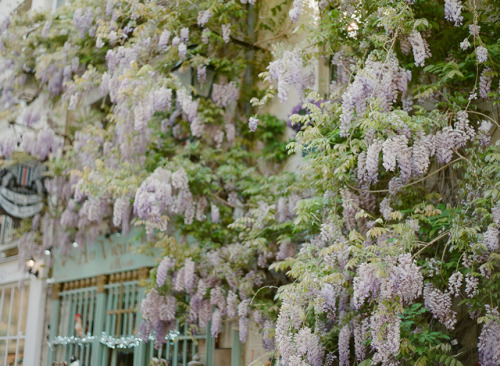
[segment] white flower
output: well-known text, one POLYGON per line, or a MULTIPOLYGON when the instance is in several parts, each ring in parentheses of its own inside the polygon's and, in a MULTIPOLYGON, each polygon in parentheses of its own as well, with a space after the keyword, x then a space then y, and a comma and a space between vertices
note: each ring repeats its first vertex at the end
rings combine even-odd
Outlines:
POLYGON ((255 132, 257 129, 259 120, 257 118, 251 117, 250 116, 249 123, 249 128, 251 132, 255 132))
POLYGON ((481 46, 480 46, 476 48, 476 52, 477 60, 479 63, 483 63, 486 62, 488 55, 488 51, 485 47, 481 46))
POLYGON ((460 48, 465 51, 466 50, 470 47, 470 43, 466 37, 460 44, 460 48))

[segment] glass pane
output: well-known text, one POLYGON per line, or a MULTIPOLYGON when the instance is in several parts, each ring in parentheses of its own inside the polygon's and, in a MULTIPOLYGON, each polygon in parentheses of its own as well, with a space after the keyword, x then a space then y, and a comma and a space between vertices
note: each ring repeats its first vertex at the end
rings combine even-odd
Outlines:
POLYGON ((133 361, 134 357, 133 350, 128 349, 130 350, 116 350, 117 352, 117 361, 116 365, 119 366, 133 366, 133 361))
POLYGON ((8 350, 7 365, 12 366, 10 365, 15 366, 16 352, 17 341, 14 339, 10 339, 8 343, 8 350))
POLYGON ((26 334, 26 325, 27 313, 29 298, 29 286, 25 286, 24 291, 25 292, 24 297, 22 319, 21 328, 21 332, 24 334, 26 334))
POLYGON ((0 364, 3 364, 5 358, 6 352, 6 341, 2 340, 0 340, 0 364))
POLYGON ((23 362, 24 354, 24 343, 25 341, 21 339, 21 340, 18 341, 19 346, 18 347, 17 364, 16 366, 21 365, 23 365, 22 360, 23 362))
POLYGON ((18 332, 18 325, 20 320, 21 308, 21 291, 16 287, 12 289, 14 295, 14 299, 12 305, 12 310, 9 335, 12 336, 17 336, 18 332))
MULTIPOLYGON (((1 317, 0 330, 0 336, 5 336, 7 335, 8 325, 8 321, 10 306, 10 301, 11 289, 9 288, 4 288, 3 291, 4 291, 4 295, 2 311, 1 317)), ((0 295, 0 301, 1 299, 1 293, 0 295)), ((1 303, 0 306, 2 305, 1 303)))

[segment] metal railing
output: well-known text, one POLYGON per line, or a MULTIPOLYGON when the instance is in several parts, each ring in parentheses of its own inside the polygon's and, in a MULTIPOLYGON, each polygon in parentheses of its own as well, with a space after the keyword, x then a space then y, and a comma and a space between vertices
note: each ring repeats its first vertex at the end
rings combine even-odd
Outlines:
POLYGON ((131 280, 128 276, 125 281, 117 276, 108 283, 100 287, 95 279, 82 280, 64 284, 64 290, 57 293, 52 302, 51 325, 49 340, 50 344, 48 366, 61 365, 65 362, 70 363, 73 357, 78 358, 80 366, 115 366, 121 363, 137 366, 168 364, 170 366, 187 366, 199 352, 205 366, 214 366, 215 340, 206 330, 202 333, 193 335, 189 334, 187 326, 177 325, 175 330, 170 332, 166 343, 158 349, 154 349, 154 342, 144 343, 138 341, 130 347, 124 343, 129 342, 133 343, 141 320, 140 303, 144 296, 144 288, 139 285, 137 280, 131 280))
MULTIPOLYGON (((51 350, 53 359, 58 362, 66 361, 69 362, 72 357, 77 357, 80 361, 80 365, 90 365, 91 356, 95 340, 92 336, 95 324, 94 320, 96 309, 96 286, 89 287, 64 291, 60 293, 59 324, 57 331, 58 336, 51 340, 51 350), (80 314, 79 326, 81 326, 81 330, 75 329, 77 322, 77 314, 80 314)), ((54 302, 52 306, 58 306, 54 302)))
MULTIPOLYGON (((208 333, 193 335, 188 335, 188 327, 185 325, 181 328, 177 322, 175 330, 170 332, 167 338, 167 343, 160 346, 160 348, 155 350, 152 344, 150 344, 148 354, 150 363, 161 365, 165 362, 169 366, 187 366, 188 362, 192 360, 195 355, 199 353, 198 347, 200 343, 204 343, 205 353, 205 366, 213 366, 213 357, 215 346, 215 339, 208 333)), ((210 325, 206 328, 209 329, 210 325)))

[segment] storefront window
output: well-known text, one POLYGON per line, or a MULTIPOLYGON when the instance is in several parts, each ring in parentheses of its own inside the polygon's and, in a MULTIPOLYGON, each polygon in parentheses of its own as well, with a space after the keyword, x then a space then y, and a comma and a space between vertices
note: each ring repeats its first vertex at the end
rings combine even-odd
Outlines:
POLYGON ((1 316, 0 329, 0 364, 11 366, 23 365, 23 360, 26 326, 27 308, 29 292, 28 287, 19 288, 18 283, 7 286, 0 287, 0 312, 1 316))
POLYGON ((124 366, 133 365, 134 348, 121 348, 120 339, 133 336, 137 333, 138 320, 137 315, 142 295, 138 285, 137 277, 138 271, 111 275, 104 287, 104 291, 99 292, 96 278, 65 283, 59 295, 59 304, 55 314, 57 318, 57 334, 51 341, 49 365, 58 365, 65 361, 69 362, 73 359, 78 359, 81 365, 89 365, 92 360, 96 360, 101 365, 124 366), (105 297, 99 301, 100 294, 105 297))

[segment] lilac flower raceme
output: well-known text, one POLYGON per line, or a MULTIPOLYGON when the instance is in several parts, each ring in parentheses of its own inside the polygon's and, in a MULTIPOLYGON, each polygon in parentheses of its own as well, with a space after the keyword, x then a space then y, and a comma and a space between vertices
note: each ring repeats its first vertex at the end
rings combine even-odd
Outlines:
POLYGON ((172 91, 171 89, 168 89, 164 87, 161 87, 153 93, 154 105, 154 110, 157 111, 167 111, 171 109, 172 91))
POLYGON ((79 35, 82 39, 89 30, 94 20, 92 10, 89 6, 85 9, 79 8, 74 12, 73 17, 73 23, 75 27, 79 30, 79 35))
POLYGON ((367 182, 372 183, 376 183, 378 180, 378 171, 379 155, 383 147, 383 143, 379 140, 375 140, 367 149, 366 166, 365 164, 367 182))
POLYGON ((226 300, 225 296, 221 287, 217 286, 210 291, 210 301, 211 305, 216 306, 224 315, 226 312, 226 300))
POLYGON ((339 366, 349 366, 350 364, 349 359, 350 355, 350 351, 349 346, 351 335, 351 330, 348 323, 340 329, 339 336, 339 366))
POLYGON ((355 352, 356 360, 359 362, 363 361, 366 357, 367 347, 365 343, 369 338, 370 327, 370 323, 369 318, 366 318, 361 320, 357 318, 354 322, 354 327, 353 331, 354 337, 355 352))
POLYGON ((181 60, 185 58, 186 56, 187 51, 187 47, 185 43, 180 43, 178 46, 178 55, 181 60))
POLYGON ((233 318, 237 316, 238 314, 238 307, 239 303, 238 302, 238 298, 237 294, 230 290, 229 292, 228 290, 227 301, 227 315, 229 318, 233 318))
POLYGON ((277 81, 278 96, 282 104, 288 100, 289 89, 292 85, 297 91, 301 99, 304 90, 313 86, 315 81, 315 75, 314 71, 304 65, 301 57, 297 51, 285 51, 282 56, 282 57, 270 63, 269 67, 270 81, 277 81))
POLYGON ((249 315, 249 311, 248 306, 249 308, 250 300, 248 299, 243 301, 239 304, 238 308, 239 326, 240 327, 239 332, 240 342, 245 343, 247 339, 248 335, 248 324, 249 320, 248 315, 249 315))
POLYGON ((474 21, 474 23, 470 24, 469 25, 469 31, 470 35, 475 36, 475 37, 479 36, 480 31, 481 27, 474 21))
POLYGON ((306 358, 308 364, 314 366, 318 366, 322 365, 322 361, 324 356, 324 350, 319 338, 316 334, 313 333, 309 327, 305 327, 300 329, 294 338, 296 349, 297 355, 306 358))
POLYGON ((424 287, 424 305, 433 315, 437 319, 444 325, 449 329, 453 329, 457 320, 456 319, 456 313, 451 309, 452 303, 450 294, 447 292, 442 292, 436 288, 430 283, 426 283, 424 287))
MULTIPOLYGON (((493 221, 496 225, 500 226, 500 204, 497 204, 497 206, 493 207, 491 211, 492 211, 492 215, 493 221)), ((491 127, 491 123, 488 122, 490 125, 486 131, 487 133, 491 127)), ((483 123, 486 122, 488 121, 483 121, 483 123)))
POLYGON ((19 123, 20 123, 28 127, 34 127, 40 119, 41 115, 40 111, 35 110, 37 109, 31 108, 27 108, 25 109, 24 109, 19 118, 19 123))
POLYGON ((460 48, 464 51, 468 49, 471 45, 467 38, 465 38, 460 44, 460 48))
POLYGON ((212 14, 210 10, 206 10, 204 11, 200 11, 198 12, 197 23, 200 27, 204 27, 212 16, 212 14))
POLYGON ((249 129, 251 132, 255 132, 256 131, 258 127, 258 123, 259 121, 258 119, 254 117, 250 117, 249 122, 249 129))
POLYGON ((130 217, 131 206, 130 199, 125 196, 117 199, 114 204, 113 215, 113 225, 117 227, 121 225, 126 225, 126 223, 130 217))
POLYGON ((213 100, 218 107, 226 107, 234 101, 238 100, 239 96, 239 89, 234 81, 226 84, 213 84, 212 97, 213 100))
POLYGON ((184 43, 186 43, 189 39, 189 28, 185 28, 187 27, 180 29, 180 41, 184 43))
POLYGON ((411 80, 411 73, 404 69, 399 67, 397 59, 391 54, 384 62, 378 61, 369 56, 364 68, 357 73, 353 81, 347 88, 342 97, 342 113, 340 117, 341 124, 340 128, 342 136, 348 136, 350 132, 352 122, 356 114, 361 115, 365 113, 368 101, 374 99, 378 100, 381 106, 385 111, 389 111, 397 97, 398 93, 406 94, 408 82, 411 80))
POLYGON ((227 43, 230 41, 231 29, 231 24, 226 24, 222 25, 222 37, 224 42, 227 43))
POLYGON ((367 299, 372 298, 380 302, 386 299, 395 299, 397 296, 401 302, 409 304, 422 293, 423 277, 419 268, 411 258, 410 254, 403 254, 399 256, 397 265, 390 265, 385 271, 380 268, 380 264, 374 263, 372 264, 364 262, 358 268, 357 275, 354 279, 353 284, 354 291, 353 296, 353 304, 354 308, 359 309, 367 299))
POLYGON ((155 290, 157 289, 153 289, 147 293, 146 298, 142 299, 141 307, 142 317, 152 324, 156 323, 160 318, 159 310, 164 301, 163 297, 155 290))
POLYGON ((343 212, 344 221, 349 229, 352 230, 356 224, 356 220, 355 215, 359 212, 360 208, 360 204, 359 197, 354 194, 347 189, 342 189, 340 192, 342 200, 343 212))
POLYGON ((302 12, 303 5, 302 1, 304 0, 294 0, 292 5, 292 9, 289 12, 290 19, 291 19, 293 23, 296 23, 302 12))
POLYGON ((218 206, 212 203, 211 206, 211 218, 212 222, 216 224, 219 223, 220 219, 220 214, 218 206))
POLYGON ((211 330, 210 330, 212 337, 217 337, 221 331, 222 327, 222 315, 220 309, 216 309, 213 313, 212 317, 211 330))
POLYGON ((381 363, 385 366, 394 365, 396 357, 399 353, 400 341, 400 328, 401 318, 396 314, 392 313, 388 308, 381 307, 370 317, 371 337, 372 338, 371 347, 376 351, 372 360, 377 363, 381 363))
POLYGON ((187 258, 184 265, 184 286, 185 290, 189 293, 191 292, 195 283, 196 278, 195 269, 195 264, 192 260, 191 258, 187 258))
MULTIPOLYGON (((490 122, 486 120, 482 120, 481 124, 478 130, 480 137, 482 146, 487 146, 490 142, 491 137, 489 134, 490 129, 494 125, 490 122)), ((497 221, 493 220, 500 226, 500 220, 497 221)))
POLYGON ((0 21, 0 36, 6 32, 9 27, 11 23, 11 18, 8 16, 2 16, 2 18, 0 21))
POLYGON ((499 228, 494 225, 490 225, 486 231, 483 235, 483 243, 484 245, 490 252, 497 251, 499 247, 499 228))
POLYGON ((200 84, 202 84, 206 82, 206 75, 207 69, 205 65, 198 65, 197 70, 197 79, 200 84))
POLYGON ((103 43, 102 37, 103 36, 99 35, 96 40, 96 48, 101 49, 104 45, 104 41, 103 43))
POLYGON ((479 93, 480 97, 484 99, 488 97, 488 94, 491 90, 492 76, 491 72, 492 72, 490 68, 485 68, 482 72, 480 76, 479 83, 479 93))
POLYGON ((481 46, 478 46, 476 49, 476 55, 478 63, 483 63, 487 61, 488 55, 488 51, 485 47, 481 46))
POLYGON ((479 355, 479 361, 482 366, 495 366, 500 364, 500 314, 497 308, 492 308, 488 305, 486 305, 486 319, 483 325, 479 339, 478 347, 479 355))
POLYGON ((293 243, 289 242, 284 242, 280 244, 280 245, 278 253, 276 255, 276 259, 281 260, 288 259, 286 258, 294 257, 296 253, 296 247, 293 243))
POLYGON ((156 283, 158 287, 162 287, 165 282, 167 278, 168 272, 171 268, 172 269, 175 264, 175 260, 168 256, 167 256, 163 258, 163 259, 160 263, 157 269, 156 279, 156 283))
POLYGON ((473 298, 476 294, 479 283, 479 279, 469 274, 467 274, 465 278, 465 283, 466 285, 465 292, 469 298, 473 298))
POLYGON ((178 292, 182 292, 184 289, 184 285, 185 281, 184 280, 184 275, 185 269, 183 266, 175 275, 174 290, 178 292))
POLYGON ((170 183, 171 172, 161 168, 157 168, 154 173, 143 182, 137 191, 134 202, 134 211, 139 218, 144 219, 154 219, 158 220, 172 199, 172 187, 170 183))
POLYGON ((435 135, 435 139, 436 155, 438 163, 449 163, 453 157, 454 139, 454 130, 448 126, 439 131, 435 135))
POLYGON ((430 165, 430 158, 435 152, 433 136, 431 135, 424 135, 422 134, 417 137, 413 144, 411 153, 412 159, 412 173, 416 176, 424 174, 428 169, 430 165))
POLYGON ((460 292, 463 280, 463 276, 461 272, 458 271, 454 273, 449 277, 449 285, 448 292, 456 297, 460 295, 460 292))
POLYGON ((114 0, 108 0, 106 3, 106 15, 108 16, 112 15, 114 7, 114 0))
POLYGON ((198 111, 198 105, 199 101, 197 100, 193 101, 193 99, 189 92, 183 88, 178 90, 177 91, 177 102, 180 107, 182 111, 187 117, 188 121, 192 122, 197 117, 198 111))
POLYGON ((36 144, 32 146, 30 150, 27 150, 30 154, 42 160, 44 160, 51 152, 54 153, 60 148, 62 147, 63 143, 62 139, 58 135, 57 137, 55 133, 51 128, 45 128, 40 130, 36 138, 36 144))
POLYGON ((158 48, 160 52, 164 52, 166 51, 171 34, 172 33, 168 30, 164 30, 160 36, 160 38, 158 44, 158 48))
POLYGON ((429 47, 427 43, 423 38, 419 32, 414 29, 409 36, 409 40, 412 46, 415 63, 416 66, 424 66, 425 61, 430 55, 429 47))
POLYGON ((445 0, 445 19, 450 20, 448 21, 453 21, 455 26, 457 26, 461 25, 463 20, 463 16, 461 15, 462 7, 461 1, 457 0, 445 0))
POLYGON ((161 321, 170 322, 174 320, 175 320, 175 313, 177 302, 176 298, 172 296, 167 295, 166 297, 166 301, 160 306, 159 312, 159 316, 161 321))
POLYGON ((275 348, 275 342, 274 335, 275 323, 269 320, 266 320, 264 324, 262 336, 262 342, 264 349, 268 352, 272 352, 275 348))

